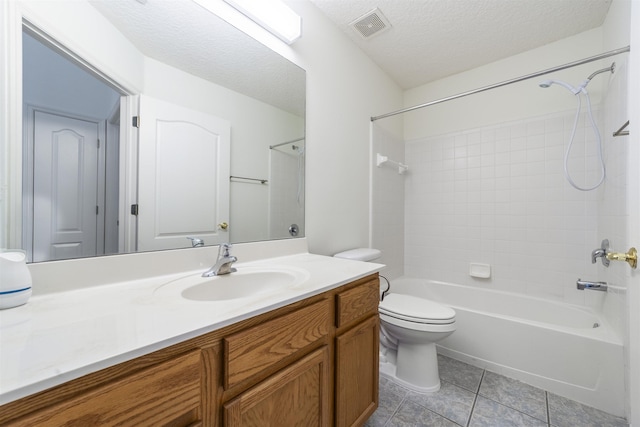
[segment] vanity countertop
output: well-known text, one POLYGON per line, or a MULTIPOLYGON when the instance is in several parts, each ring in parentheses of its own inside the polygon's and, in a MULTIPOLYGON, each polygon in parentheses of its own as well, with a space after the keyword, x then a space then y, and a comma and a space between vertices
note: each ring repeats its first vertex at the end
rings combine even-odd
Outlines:
POLYGON ((0 311, 0 405, 116 364, 132 359, 323 292, 379 271, 385 266, 380 264, 359 262, 306 253, 299 253, 286 256, 235 263, 238 272, 245 268, 288 268, 308 273, 306 280, 300 285, 286 290, 238 299, 214 302, 188 300, 180 296, 180 291, 166 284, 182 277, 202 273, 200 269, 59 292, 36 294, 23 306, 0 311))

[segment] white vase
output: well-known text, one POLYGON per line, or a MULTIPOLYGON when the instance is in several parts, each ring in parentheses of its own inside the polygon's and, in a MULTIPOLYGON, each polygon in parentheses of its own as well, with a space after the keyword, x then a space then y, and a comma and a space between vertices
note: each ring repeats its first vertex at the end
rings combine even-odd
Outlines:
POLYGON ((6 309, 22 305, 26 303, 32 294, 32 281, 30 273, 26 264, 26 256, 25 252, 17 250, 0 250, 0 309, 6 309))

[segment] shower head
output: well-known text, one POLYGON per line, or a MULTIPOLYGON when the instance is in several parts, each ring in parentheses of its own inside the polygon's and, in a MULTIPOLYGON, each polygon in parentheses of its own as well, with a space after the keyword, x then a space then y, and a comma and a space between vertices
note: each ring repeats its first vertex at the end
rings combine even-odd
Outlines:
POLYGON ((562 86, 569 90, 575 95, 581 92, 586 93, 586 86, 590 83, 591 79, 597 75, 606 72, 615 73, 615 62, 608 67, 598 70, 593 73, 577 87, 573 87, 567 83, 560 80, 545 80, 539 83, 539 86, 543 88, 548 88, 553 84, 557 84, 562 86))
POLYGON ((576 95, 580 92, 585 90, 583 87, 587 85, 582 85, 577 88, 574 87, 563 81, 559 80, 545 80, 541 82, 540 81, 539 86, 543 88, 547 88, 554 84, 560 85, 561 86, 565 88, 571 92, 575 95, 576 95))

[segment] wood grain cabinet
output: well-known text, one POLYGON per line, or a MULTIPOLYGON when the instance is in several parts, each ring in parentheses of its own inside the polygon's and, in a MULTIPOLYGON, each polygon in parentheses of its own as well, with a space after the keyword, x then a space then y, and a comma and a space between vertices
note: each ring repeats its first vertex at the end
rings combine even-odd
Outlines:
POLYGON ((201 424, 201 367, 200 354, 196 351, 175 358, 113 382, 86 392, 37 412, 12 424, 16 426, 109 426, 122 425, 189 426, 201 424))
POLYGON ((331 422, 329 410, 330 383, 328 347, 324 346, 272 376, 258 385, 241 394, 237 397, 224 404, 224 423, 225 427, 302 426, 328 426, 331 422))
POLYGON ((374 274, 343 286, 152 353, 88 375, 10 403, 0 406, 0 426, 101 426, 234 427, 361 426, 376 409, 378 400, 378 275, 374 274))
POLYGON ((337 331, 335 349, 335 370, 336 374, 335 383, 335 426, 340 427, 361 426, 373 413, 378 405, 379 318, 378 313, 379 284, 377 277, 358 286, 337 294, 336 298, 337 306, 336 315, 337 331))

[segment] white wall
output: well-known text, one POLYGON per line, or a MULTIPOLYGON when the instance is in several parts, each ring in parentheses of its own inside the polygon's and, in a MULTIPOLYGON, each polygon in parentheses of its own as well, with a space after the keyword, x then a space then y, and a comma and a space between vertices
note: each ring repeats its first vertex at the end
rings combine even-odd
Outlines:
MULTIPOLYGON (((561 79, 576 85, 586 79, 594 70, 606 66, 596 62, 547 75, 440 104, 405 114, 405 139, 410 140, 421 137, 446 133, 570 109, 575 107, 575 100, 558 87, 554 87, 543 90, 537 84, 544 79, 561 79)), ((405 92, 405 108, 541 71, 598 54, 603 52, 602 30, 598 28, 544 46, 536 49, 428 84, 405 92)), ((594 104, 598 104, 601 97, 601 87, 590 83, 589 88, 594 104)), ((593 79, 607 79, 606 74, 593 79)))
POLYGON ((22 15, 56 40, 64 41, 65 46, 82 58, 91 58, 91 62, 94 67, 103 71, 106 75, 114 77, 122 86, 135 92, 143 87, 144 56, 92 6, 87 2, 61 2, 49 0, 34 1, 16 2, 22 15))
POLYGON ((24 66, 23 75, 23 101, 27 104, 42 107, 54 108, 58 110, 83 116, 105 120, 109 119, 115 108, 119 104, 120 94, 90 74, 44 45, 26 33, 23 39, 23 62, 24 66))
MULTIPOLYGON (((372 247, 382 250, 382 257, 377 261, 387 265, 382 274, 390 280, 404 275, 405 257, 405 247, 404 243, 405 229, 410 236, 415 230, 405 227, 405 181, 414 171, 409 171, 404 174, 399 174, 399 167, 392 164, 387 163, 373 168, 372 175, 373 198, 372 203, 372 247)), ((375 162, 378 153, 396 162, 405 162, 405 145, 403 139, 391 130, 382 128, 380 120, 372 123, 372 152, 375 162)))
POLYGON ((366 247, 369 242, 369 125, 371 116, 401 108, 401 90, 312 4, 306 1, 295 1, 290 4, 303 18, 303 37, 292 45, 294 60, 307 70, 307 143, 306 232, 311 252, 328 255, 354 247, 366 247))

